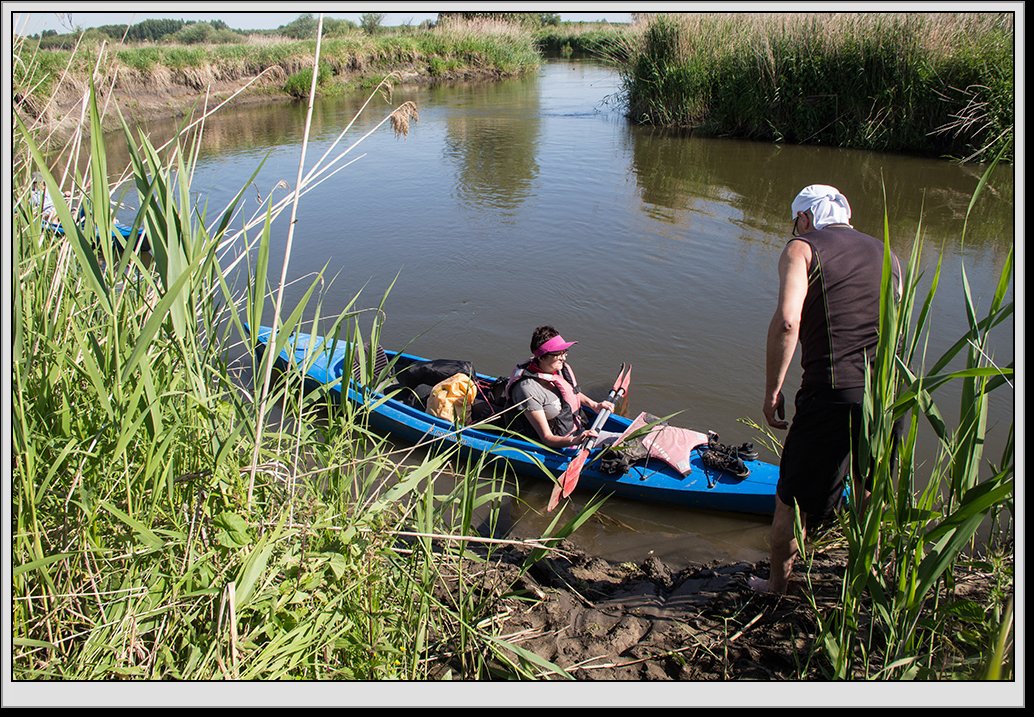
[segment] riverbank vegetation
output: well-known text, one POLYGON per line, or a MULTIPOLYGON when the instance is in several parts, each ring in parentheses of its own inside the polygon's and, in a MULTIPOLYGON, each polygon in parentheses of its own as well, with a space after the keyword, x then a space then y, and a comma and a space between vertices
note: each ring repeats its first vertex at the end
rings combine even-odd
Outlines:
MULTIPOLYGON (((127 116, 147 115, 151 106, 164 113, 171 112, 170 102, 176 102, 180 110, 191 107, 206 90, 223 97, 247 84, 250 97, 304 97, 309 88, 304 78, 311 77, 315 40, 290 38, 297 33, 293 23, 282 30, 289 35, 240 34, 221 27, 214 30, 237 38, 237 42, 183 42, 182 34, 198 25, 187 25, 162 36, 162 41, 129 43, 111 39, 112 30, 82 32, 71 49, 48 49, 44 39, 17 41, 14 50, 20 59, 15 65, 13 83, 17 104, 29 123, 58 126, 72 108, 78 107, 91 79, 100 91, 110 94, 127 116)), ((339 92, 347 87, 372 87, 389 74, 410 83, 517 76, 537 69, 541 60, 531 29, 489 18, 440 22, 433 27, 382 28, 371 32, 342 22, 323 34, 321 52, 321 93, 339 92)), ((307 26, 305 15, 297 21, 307 26)))
MULTIPOLYGON (((113 58, 126 68, 146 74, 161 69, 185 72, 205 70, 210 77, 238 78, 255 75, 271 67, 280 67, 281 73, 290 75, 302 66, 312 64, 316 18, 304 14, 296 20, 275 30, 251 31, 232 30, 224 23, 191 23, 180 20, 147 20, 131 26, 106 26, 73 33, 22 39, 16 49, 23 58, 31 52, 40 72, 41 92, 50 92, 50 84, 66 67, 74 76, 82 76, 95 68, 99 47, 118 46, 113 58)), ((321 58, 338 75, 373 75, 408 71, 434 75, 431 63, 462 71, 485 71, 497 76, 518 74, 537 68, 539 60, 530 26, 487 16, 501 13, 445 13, 437 23, 388 27, 380 25, 382 16, 365 17, 361 26, 345 20, 327 20, 323 28, 321 58)))
MULTIPOLYGON (((324 60, 329 71, 319 91, 332 93, 350 85, 374 84, 393 71, 409 82, 513 76, 535 70, 543 56, 598 58, 614 64, 622 76, 623 98, 631 121, 719 136, 921 154, 984 161, 1000 155, 1011 161, 1014 130, 1014 48, 1012 15, 1005 13, 738 13, 636 14, 634 24, 564 23, 549 13, 451 12, 419 25, 383 27, 380 15, 366 13, 360 23, 329 19, 324 26, 324 60)), ((126 106, 146 105, 152 86, 193 96, 209 87, 261 78, 251 90, 296 97, 311 69, 315 17, 305 15, 273 30, 242 32, 224 24, 151 19, 133 26, 111 26, 64 34, 51 33, 15 45, 19 55, 33 54, 34 63, 15 63, 15 92, 33 85, 66 108, 76 101, 97 64, 99 48, 117 46, 113 57, 122 69, 116 92, 126 106), (27 79, 20 69, 31 64, 43 71, 27 79)))
MULTIPOLYGON (((298 373, 275 373, 269 356, 254 355, 246 325, 274 324, 282 343, 307 315, 306 330, 377 344, 384 306, 321 306, 322 275, 313 278, 300 305, 281 309, 291 241, 279 277, 269 275, 273 225, 331 168, 321 162, 288 198, 274 201, 269 190, 257 214, 241 222, 243 186, 234 202, 210 216, 191 197, 190 178, 199 154, 200 127, 192 127, 166 149, 124 130, 131 160, 128 167, 108 167, 99 101, 93 93, 66 167, 53 169, 41 150, 42 130, 16 119, 13 137, 12 296, 12 672, 15 680, 221 679, 535 679, 572 676, 507 631, 507 617, 547 596, 523 591, 521 579, 594 509, 550 527, 548 539, 525 543, 526 561, 503 565, 504 543, 486 540, 511 489, 484 466, 467 464, 453 454, 400 451, 370 431, 363 409, 336 405, 328 393, 308 394, 298 373), (151 252, 123 251, 104 240, 112 229, 111 199, 119 193, 108 177, 123 177, 139 199, 135 216, 119 218, 145 230, 151 252), (63 235, 44 230, 30 184, 38 171, 56 202, 63 235)), ((922 353, 939 272, 920 301, 917 235, 900 306, 884 291, 881 342, 867 396, 868 451, 876 479, 870 507, 846 512, 840 527, 848 555, 841 600, 833 607, 814 604, 815 639, 785 643, 797 671, 782 678, 881 679, 1013 678, 1012 519, 1014 492, 1013 440, 1002 456, 983 456, 987 399, 993 390, 1011 390, 1012 361, 988 355, 988 334, 1011 319, 1012 260, 987 308, 977 307, 963 288, 971 326, 947 354, 930 364, 922 353), (997 582, 980 599, 961 593, 954 577, 960 563, 979 559, 997 582), (917 466, 913 450, 921 420, 933 428, 941 450, 935 466, 917 466), (950 426, 934 398, 947 381, 964 382, 960 421, 950 426), (896 468, 890 461, 889 424, 902 416, 909 428, 896 468), (988 521, 996 523, 983 545, 976 536, 988 521)), ((407 102, 383 119, 402 129, 414 110, 407 102)), ((733 646, 727 632, 731 614, 711 616, 727 629, 711 654, 733 646)), ((635 661, 680 660, 681 648, 635 661)))
MULTIPOLYGON (((213 217, 194 205, 189 186, 200 135, 196 128, 162 151, 126 130, 130 167, 108 167, 99 105, 93 94, 79 144, 84 160, 52 173, 34 132, 17 121, 14 146, 13 291, 12 641, 15 680, 188 679, 395 679, 525 677, 553 667, 504 639, 495 602, 506 590, 492 569, 493 543, 481 540, 476 520, 491 527, 506 491, 483 466, 467 465, 448 452, 421 457, 399 452, 369 431, 362 410, 344 410, 327 396, 305 396, 299 374, 272 372, 272 354, 255 356, 245 324, 278 326, 282 343, 307 311, 321 331, 376 344, 381 308, 335 307, 327 316, 319 301, 317 276, 299 306, 280 312, 284 281, 268 276, 271 226, 330 167, 321 162, 291 199, 266 202, 244 228, 231 221, 246 190, 213 217), (151 251, 123 250, 108 240, 113 222, 111 177, 121 171, 140 202, 131 224, 144 230, 151 251), (62 235, 44 229, 29 179, 37 171, 56 200, 62 235), (366 334, 359 320, 373 316, 366 334), (73 189, 67 202, 58 186, 73 189)), ((402 128, 415 110, 407 102, 382 120, 402 128)))
POLYGON ((656 15, 629 36, 618 61, 631 120, 640 123, 695 130, 708 135, 897 152, 943 155, 987 161, 1002 154, 1011 159, 1014 128, 1014 52, 1012 16, 999 13, 936 13, 706 14, 656 15))

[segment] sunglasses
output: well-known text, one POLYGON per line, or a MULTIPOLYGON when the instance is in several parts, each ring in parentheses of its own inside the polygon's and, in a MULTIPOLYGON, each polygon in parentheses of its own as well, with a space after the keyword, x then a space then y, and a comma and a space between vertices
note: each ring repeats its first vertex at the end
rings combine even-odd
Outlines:
MULTIPOLYGON (((796 237, 800 236, 798 224, 803 215, 799 215, 794 218, 793 228, 792 232, 792 236, 796 237)), ((810 221, 811 221, 811 217, 805 213, 804 217, 810 221)))

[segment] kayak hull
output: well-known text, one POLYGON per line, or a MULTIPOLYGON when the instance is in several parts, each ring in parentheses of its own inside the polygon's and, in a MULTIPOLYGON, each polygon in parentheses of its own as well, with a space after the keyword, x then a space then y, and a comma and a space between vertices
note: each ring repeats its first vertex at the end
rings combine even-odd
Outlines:
MULTIPOLYGON (((418 444, 439 441, 445 444, 456 444, 471 456, 503 460, 519 475, 556 479, 566 468, 577 453, 576 449, 550 450, 511 433, 483 426, 472 426, 457 430, 452 423, 379 392, 366 389, 351 378, 351 351, 347 342, 297 332, 291 336, 275 360, 280 369, 305 367, 306 379, 341 396, 341 400, 368 406, 370 428, 404 444, 418 444)), ((691 455, 691 472, 685 476, 661 460, 650 460, 634 464, 622 475, 616 476, 598 470, 594 452, 581 472, 577 490, 584 494, 596 493, 629 499, 709 511, 769 515, 774 511, 778 466, 759 460, 745 461, 750 475, 742 478, 704 466, 699 449, 691 455)), ((623 432, 632 423, 632 419, 612 414, 603 427, 604 431, 623 432)), ((251 332, 258 352, 265 351, 272 331, 267 326, 251 332)), ((385 351, 388 360, 398 365, 427 360, 408 353, 385 351)), ((479 373, 479 378, 489 382, 494 378, 479 373)))

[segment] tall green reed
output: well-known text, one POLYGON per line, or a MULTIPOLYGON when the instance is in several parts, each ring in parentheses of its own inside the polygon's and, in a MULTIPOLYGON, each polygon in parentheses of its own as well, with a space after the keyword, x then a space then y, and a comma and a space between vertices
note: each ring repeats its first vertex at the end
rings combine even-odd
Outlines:
POLYGON ((636 122, 691 129, 707 134, 773 141, 943 155, 988 161, 1004 149, 1011 157, 1014 128, 1014 70, 1011 18, 1008 14, 835 13, 717 14, 658 15, 641 31, 628 34, 619 64, 630 117, 636 122))
MULTIPOLYGON (((921 238, 918 232, 910 258, 902 268, 902 292, 899 299, 891 276, 889 234, 885 217, 885 257, 880 313, 880 342, 868 373, 863 413, 860 471, 873 477, 871 496, 855 485, 850 506, 841 523, 849 552, 840 606, 827 615, 819 614, 821 644, 834 678, 925 679, 978 674, 970 663, 974 649, 951 637, 961 616, 984 613, 984 607, 954 593, 955 569, 970 553, 984 551, 992 557, 1005 549, 995 529, 983 547, 974 543, 979 530, 997 518, 999 511, 1012 508, 1015 484, 1013 442, 1010 437, 1000 461, 982 461, 987 407, 991 392, 1009 384, 1013 366, 998 366, 988 352, 989 332, 1012 315, 1013 305, 1005 301, 1012 278, 1011 252, 985 314, 981 315, 973 303, 967 283, 963 284, 970 326, 966 334, 928 368, 924 350, 931 332, 930 309, 939 283, 941 267, 937 264, 926 298, 919 304, 921 238), (914 456, 921 420, 931 427, 940 453, 928 476, 920 471, 914 456), (934 399, 934 391, 951 382, 963 383, 958 425, 950 426, 934 399), (897 420, 903 421, 904 434, 899 444, 892 429, 897 420)), ((992 614, 986 631, 997 639, 1009 631, 999 605, 989 604, 992 614)), ((990 641, 974 648, 979 657, 993 654, 990 641)), ((976 202, 990 169, 973 195, 976 202)))
MULTIPOLYGON (((454 456, 446 451, 408 462, 368 428, 365 410, 310 391, 298 369, 267 376, 244 325, 260 326, 278 286, 268 275, 274 222, 299 195, 348 166, 340 161, 355 143, 302 175, 293 197, 275 201, 269 192, 262 210, 235 229, 245 186, 212 221, 190 193, 202 132, 186 147, 179 140, 160 150, 122 124, 131 162, 127 172, 140 204, 130 223, 146 233, 150 255, 109 241, 114 224, 102 112, 92 91, 88 96, 87 155, 64 172, 68 185, 55 178, 37 139, 39 132, 18 121, 15 142, 16 211, 12 227, 14 261, 12 627, 16 679, 366 679, 439 677, 453 670, 462 677, 527 676, 542 665, 500 636, 501 625, 488 619, 497 599, 461 566, 473 552, 442 550, 468 531, 472 505, 494 510, 504 495, 497 486, 480 492, 476 467, 466 467, 456 492, 440 493, 441 480, 454 456), (40 171, 57 206, 60 234, 45 227, 29 192, 31 172, 40 171), (404 544, 417 531, 421 550, 404 544), (71 202, 58 190, 73 187, 71 202)), ((356 299, 324 317, 319 276, 292 310, 277 316, 276 354, 309 315, 327 333, 364 345, 356 299)), ((400 125, 416 116, 411 107, 383 119, 400 125)), ((383 306, 368 337, 376 342, 383 306)))

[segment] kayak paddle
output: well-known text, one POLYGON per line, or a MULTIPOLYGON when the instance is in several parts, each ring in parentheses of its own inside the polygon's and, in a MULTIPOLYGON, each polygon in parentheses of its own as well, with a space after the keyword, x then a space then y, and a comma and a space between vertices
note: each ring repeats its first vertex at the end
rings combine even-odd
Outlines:
MULTIPOLYGON (((551 495, 547 510, 550 512, 558 505, 560 498, 570 496, 576 486, 585 463, 596 442, 595 438, 587 438, 583 443, 578 453, 560 477, 551 495)), ((617 377, 607 398, 612 404, 616 404, 627 393, 630 380, 631 365, 622 363, 617 377)), ((595 431, 600 430, 613 411, 609 409, 604 408, 598 414, 589 430, 595 431)))

